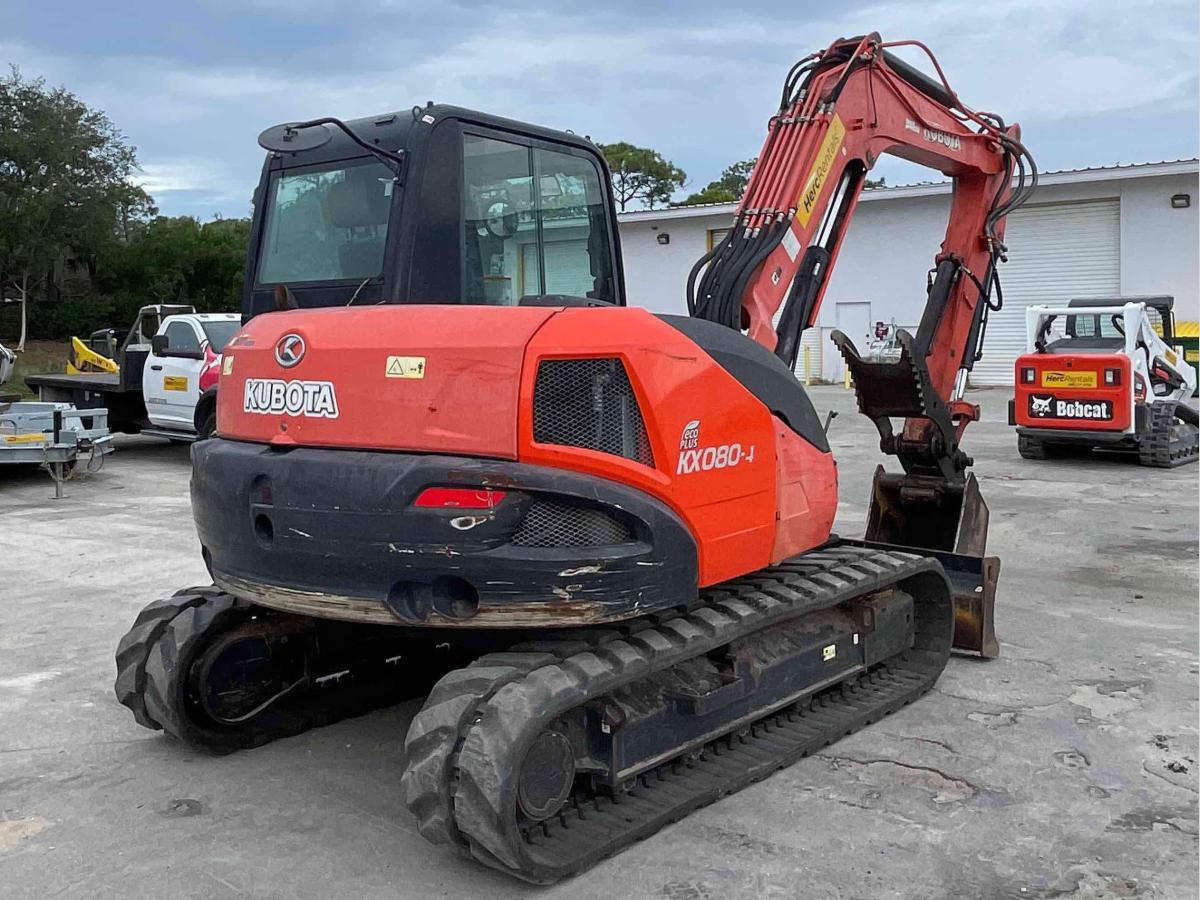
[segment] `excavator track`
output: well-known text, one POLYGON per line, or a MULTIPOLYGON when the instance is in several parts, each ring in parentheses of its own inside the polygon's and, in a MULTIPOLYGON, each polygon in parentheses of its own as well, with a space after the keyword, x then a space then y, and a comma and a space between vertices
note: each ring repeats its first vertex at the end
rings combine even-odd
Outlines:
MULTIPOLYGON (((930 689, 945 666, 951 648, 953 615, 950 587, 938 562, 901 552, 842 545, 819 550, 703 592, 701 606, 688 613, 635 630, 608 629, 577 640, 538 642, 485 656, 440 680, 411 726, 406 743, 405 797, 424 837, 458 847, 481 862, 533 883, 549 883, 580 871, 696 809, 764 777, 907 704, 930 689), (629 706, 662 696, 681 708, 706 711, 705 701, 732 688, 714 681, 708 693, 677 698, 663 684, 696 682, 695 666, 732 646, 761 663, 782 646, 798 658, 800 643, 825 615, 868 597, 899 594, 911 599, 910 641, 876 660, 862 659, 831 678, 797 682, 766 700, 766 686, 747 695, 753 711, 730 704, 735 713, 718 727, 644 759, 625 759, 616 786, 594 776, 572 777, 569 793, 555 785, 554 762, 562 757, 564 722, 575 719, 608 723, 595 712, 616 696, 629 706), (528 795, 548 786, 537 799, 559 794, 547 815, 530 817, 528 795)), ((839 652, 859 647, 858 633, 839 652)))
POLYGON ((186 588, 143 609, 117 647, 115 693, 142 727, 163 731, 185 743, 219 754, 260 746, 424 693, 439 673, 453 663, 395 639, 397 629, 375 626, 345 626, 261 609, 212 585, 186 588), (404 663, 403 677, 397 677, 398 663, 404 663))

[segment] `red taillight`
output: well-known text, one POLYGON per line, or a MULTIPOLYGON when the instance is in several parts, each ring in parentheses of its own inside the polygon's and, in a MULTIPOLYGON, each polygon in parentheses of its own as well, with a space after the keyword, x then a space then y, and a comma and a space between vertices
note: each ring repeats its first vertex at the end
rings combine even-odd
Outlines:
POLYGON ((430 508, 469 509, 474 510, 495 508, 505 497, 507 492, 481 488, 432 487, 424 489, 414 502, 414 507, 430 508))
POLYGON ((1105 384, 1109 386, 1119 386, 1121 383, 1121 370, 1118 368, 1106 368, 1104 375, 1105 384))

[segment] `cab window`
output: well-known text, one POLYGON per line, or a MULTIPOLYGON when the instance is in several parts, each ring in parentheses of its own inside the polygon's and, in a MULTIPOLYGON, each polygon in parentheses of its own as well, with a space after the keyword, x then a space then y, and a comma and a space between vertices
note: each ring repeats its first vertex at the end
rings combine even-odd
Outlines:
POLYGON ((395 176, 391 169, 379 161, 369 160, 319 169, 306 169, 298 173, 276 173, 271 184, 257 274, 258 284, 353 281, 378 277, 382 270, 395 176))
POLYGON ((464 136, 464 300, 469 303, 513 306, 526 296, 561 294, 615 301, 611 249, 602 183, 596 163, 584 157, 468 134, 464 136))
POLYGON ((176 322, 168 324, 165 332, 169 351, 195 351, 200 350, 200 341, 191 325, 185 322, 176 322))
POLYGON ((1113 315, 1078 315, 1070 316, 1067 331, 1069 336, 1080 338, 1118 338, 1123 337, 1122 326, 1118 324, 1122 317, 1119 312, 1113 315))

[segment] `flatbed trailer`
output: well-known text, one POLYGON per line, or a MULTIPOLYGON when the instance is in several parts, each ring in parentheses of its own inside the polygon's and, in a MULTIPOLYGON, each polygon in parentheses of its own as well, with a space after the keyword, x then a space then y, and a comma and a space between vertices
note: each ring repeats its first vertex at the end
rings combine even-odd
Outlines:
POLYGON ((149 426, 142 385, 142 370, 147 354, 135 352, 125 353, 120 373, 52 374, 29 375, 25 379, 26 385, 37 393, 41 402, 70 403, 80 410, 105 408, 108 412, 108 426, 111 432, 137 434, 149 426))

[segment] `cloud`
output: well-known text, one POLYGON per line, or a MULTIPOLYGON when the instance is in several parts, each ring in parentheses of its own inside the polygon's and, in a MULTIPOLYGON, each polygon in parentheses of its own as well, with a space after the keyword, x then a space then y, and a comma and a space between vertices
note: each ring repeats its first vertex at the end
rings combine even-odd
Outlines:
MULTIPOLYGON (((657 148, 691 174, 692 186, 701 186, 730 162, 757 153, 788 65, 837 36, 878 29, 887 39, 918 37, 933 48, 964 101, 1022 122, 1030 148, 1047 147, 1046 168, 1196 153, 1196 8, 1180 0, 1037 0, 954 0, 853 2, 817 11, 789 2, 731 4, 697 0, 684 6, 616 0, 602 7, 576 0, 549 7, 540 0, 515 0, 499 5, 462 0, 432 7, 407 0, 362 0, 353 10, 315 0, 211 0, 187 11, 198 40, 187 42, 167 26, 185 13, 162 6, 144 22, 131 20, 128 39, 87 42, 89 19, 106 13, 79 0, 66 0, 79 26, 42 35, 19 30, 0 45, 0 60, 18 61, 28 75, 43 74, 105 110, 138 146, 148 187, 166 212, 242 214, 263 160, 254 138, 264 126, 325 113, 351 119, 436 99, 591 135, 601 141, 628 140, 657 148), (1145 126, 1130 135, 1130 120, 1145 126)), ((878 170, 894 182, 906 164, 887 161, 878 170)), ((927 67, 919 55, 906 47, 901 55, 927 67)))

